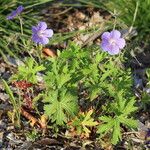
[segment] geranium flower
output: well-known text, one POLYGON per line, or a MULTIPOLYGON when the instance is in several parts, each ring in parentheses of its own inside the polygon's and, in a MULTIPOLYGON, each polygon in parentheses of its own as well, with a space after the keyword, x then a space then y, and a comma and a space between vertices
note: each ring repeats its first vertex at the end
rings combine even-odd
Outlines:
POLYGON ((8 15, 6 19, 9 20, 11 20, 15 18, 16 16, 21 14, 21 13, 24 9, 25 8, 21 5, 22 6, 17 7, 17 9, 13 11, 12 12, 10 15, 8 15))
POLYGON ((103 50, 107 52, 111 55, 115 55, 119 53, 121 49, 123 49, 125 46, 125 41, 122 37, 121 39, 121 34, 118 30, 114 30, 110 32, 104 32, 102 35, 102 40, 101 47, 103 50))
POLYGON ((35 43, 42 44, 43 45, 48 44, 49 40, 48 38, 52 37, 53 35, 53 30, 51 29, 47 29, 47 24, 44 22, 39 22, 37 26, 33 26, 32 29, 32 39, 35 43))

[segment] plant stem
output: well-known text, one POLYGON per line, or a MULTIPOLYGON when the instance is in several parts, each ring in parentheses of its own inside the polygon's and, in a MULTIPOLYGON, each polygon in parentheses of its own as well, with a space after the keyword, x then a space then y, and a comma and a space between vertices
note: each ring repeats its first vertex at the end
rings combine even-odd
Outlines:
POLYGON ((20 24, 21 33, 23 36, 23 22, 20 16, 19 18, 20 24))
POLYGON ((134 13, 133 20, 131 26, 129 30, 129 32, 130 34, 133 28, 133 26, 135 22, 138 10, 139 6, 139 1, 137 1, 136 4, 135 12, 134 13))
POLYGON ((39 45, 36 46, 37 50, 37 54, 39 59, 39 62, 41 62, 42 54, 42 50, 43 46, 39 44, 39 45))

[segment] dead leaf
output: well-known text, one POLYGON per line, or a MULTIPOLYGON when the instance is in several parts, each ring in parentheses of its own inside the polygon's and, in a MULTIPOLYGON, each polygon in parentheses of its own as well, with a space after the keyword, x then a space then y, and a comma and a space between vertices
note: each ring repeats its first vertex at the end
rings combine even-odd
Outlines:
POLYGON ((51 49, 47 48, 43 48, 43 54, 47 55, 45 56, 56 57, 57 56, 55 51, 51 49))
POLYGON ((29 113, 23 108, 21 108, 21 114, 27 119, 31 122, 30 124, 32 127, 36 125, 41 128, 43 129, 47 128, 46 127, 45 123, 44 126, 41 121, 40 121, 32 115, 29 113))

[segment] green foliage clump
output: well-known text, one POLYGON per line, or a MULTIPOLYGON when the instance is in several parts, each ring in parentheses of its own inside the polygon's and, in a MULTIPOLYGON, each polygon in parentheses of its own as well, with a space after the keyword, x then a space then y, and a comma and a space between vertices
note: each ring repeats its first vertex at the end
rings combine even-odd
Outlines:
POLYGON ((99 50, 99 47, 95 46, 90 48, 82 48, 78 46, 74 43, 70 43, 66 49, 61 52, 58 50, 58 57, 47 58, 46 60, 42 61, 40 65, 31 58, 29 58, 24 66, 19 66, 17 74, 12 76, 12 80, 25 80, 38 85, 36 74, 41 71, 44 75, 43 80, 44 88, 41 95, 42 99, 44 114, 48 116, 52 124, 56 126, 62 126, 67 128, 67 124, 71 121, 71 126, 78 135, 85 135, 89 137, 91 132, 90 129, 97 125, 97 133, 102 137, 107 134, 112 134, 111 139, 112 143, 115 144, 121 139, 122 129, 122 125, 130 128, 134 128, 137 126, 137 122, 133 118, 133 113, 138 109, 134 106, 135 104, 135 98, 132 92, 132 85, 131 70, 124 67, 122 62, 124 57, 120 56, 110 56, 106 53, 99 50), (88 106, 85 111, 81 111, 82 105, 78 103, 82 100, 82 98, 83 103, 87 103, 96 102, 96 106, 94 103, 89 107, 93 107, 92 111, 87 112, 88 106), (86 95, 82 97, 80 91, 86 92, 86 95), (78 112, 79 112, 82 112, 80 117, 78 112))
POLYGON ((64 125, 65 122, 66 124, 69 118, 70 117, 74 117, 78 110, 77 101, 77 96, 73 93, 68 92, 67 89, 61 89, 61 91, 56 90, 50 91, 49 92, 47 96, 45 97, 44 102, 45 103, 47 103, 44 106, 45 114, 49 116, 52 122, 56 123, 58 125, 64 125))
POLYGON ((10 80, 20 81, 23 80, 27 81, 31 83, 36 84, 37 82, 37 73, 46 69, 45 68, 43 65, 39 65, 33 58, 28 58, 25 63, 25 64, 18 67, 18 71, 17 74, 13 75, 10 80))
POLYGON ((89 137, 89 136, 91 132, 89 128, 94 127, 99 124, 98 123, 96 120, 95 122, 93 116, 92 118, 93 112, 92 108, 91 110, 90 110, 87 112, 79 112, 77 116, 71 120, 68 124, 68 127, 72 130, 74 130, 74 133, 77 137, 77 135, 79 136, 83 136, 84 138, 89 137))
POLYGON ((119 92, 117 92, 115 97, 116 102, 114 102, 111 104, 110 105, 109 111, 107 113, 111 114, 108 116, 105 115, 98 118, 103 122, 100 126, 99 124, 98 130, 97 132, 101 134, 101 136, 112 131, 112 140, 111 140, 113 144, 117 144, 118 141, 121 140, 121 124, 127 126, 129 128, 136 128, 137 126, 137 121, 131 118, 132 112, 135 112, 137 109, 138 108, 134 106, 135 102, 135 98, 133 97, 129 100, 124 99, 124 95, 123 90, 119 92))

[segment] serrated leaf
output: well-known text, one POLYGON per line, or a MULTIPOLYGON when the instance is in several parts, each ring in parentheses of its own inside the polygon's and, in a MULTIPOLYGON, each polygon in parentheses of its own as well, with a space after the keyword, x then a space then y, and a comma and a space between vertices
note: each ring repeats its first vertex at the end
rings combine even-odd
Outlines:
POLYGON ((57 81, 58 79, 58 88, 60 88, 71 79, 71 78, 70 74, 61 74, 60 76, 59 74, 57 81))
POLYGON ((122 112, 125 106, 125 100, 123 98, 124 91, 122 90, 120 90, 117 94, 117 100, 118 104, 117 102, 119 112, 122 112))
POLYGON ((41 71, 45 70, 46 68, 42 65, 38 66, 36 66, 34 67, 34 71, 35 73, 41 71))
POLYGON ((45 104, 44 106, 45 114, 51 117, 57 110, 57 100, 55 103, 54 101, 52 105, 48 104, 47 105, 45 104))
POLYGON ((119 120, 122 124, 126 125, 131 128, 136 128, 138 125, 138 121, 136 120, 134 120, 130 118, 124 118, 124 116, 119 116, 119 120))
POLYGON ((100 82, 103 82, 107 77, 111 76, 111 75, 113 71, 114 70, 108 70, 106 71, 102 74, 102 75, 100 79, 100 82))
POLYGON ((98 53, 95 58, 95 60, 98 64, 100 62, 104 59, 104 55, 102 53, 98 53))
POLYGON ((92 114, 93 114, 93 109, 92 109, 88 111, 85 118, 84 119, 85 121, 90 119, 92 114))
POLYGON ((59 101, 57 104, 57 110, 54 115, 54 119, 56 116, 56 124, 60 125, 64 125, 62 124, 67 121, 66 114, 65 116, 64 112, 62 108, 62 105, 59 101))
POLYGON ((112 141, 111 139, 112 143, 112 144, 116 145, 119 140, 121 140, 121 136, 120 123, 118 119, 116 118, 114 123, 113 132, 112 141))
POLYGON ((98 122, 94 121, 94 119, 90 118, 92 119, 86 120, 88 121, 83 121, 82 124, 84 126, 89 126, 90 127, 98 125, 98 122))
POLYGON ((78 108, 77 103, 77 98, 73 96, 69 95, 71 94, 66 94, 65 98, 64 96, 64 102, 63 100, 62 105, 65 110, 66 112, 67 110, 67 114, 68 112, 71 116, 75 115, 73 114, 77 112, 77 106, 78 108))
POLYGON ((137 107, 134 106, 135 102, 135 99, 133 98, 129 101, 128 102, 123 111, 124 116, 125 115, 129 115, 130 113, 135 111, 136 109, 137 111, 137 107))
POLYGON ((83 129, 86 134, 87 134, 88 136, 91 131, 85 126, 83 126, 83 129))
POLYGON ((114 125, 114 121, 113 118, 110 122, 103 124, 102 124, 98 126, 98 130, 97 133, 105 133, 103 132, 107 133, 110 129, 112 129, 114 125))
POLYGON ((27 62, 23 65, 18 67, 18 73, 12 76, 11 79, 22 80, 27 80, 27 81, 35 84, 36 82, 37 84, 37 78, 36 74, 40 71, 46 70, 44 69, 46 68, 42 65, 38 65, 32 58, 29 58, 25 61, 27 62))
POLYGON ((113 119, 110 117, 106 116, 102 116, 98 118, 100 119, 98 120, 101 120, 105 122, 109 122, 113 119))
POLYGON ((45 114, 47 114, 53 122, 56 122, 56 124, 61 125, 63 125, 65 121, 66 122, 68 117, 71 116, 73 116, 77 111, 77 107, 78 109, 76 102, 77 104, 77 100, 76 97, 73 96, 69 93, 67 92, 66 94, 66 91, 62 91, 62 95, 61 93, 60 95, 57 89, 56 94, 54 90, 52 94, 50 93, 48 97, 50 99, 45 101, 50 103, 44 106, 45 114))
POLYGON ((100 89, 101 91, 100 86, 99 88, 96 84, 96 86, 92 86, 90 90, 90 95, 89 93, 90 99, 91 101, 98 97, 99 93, 100 95, 100 89))

